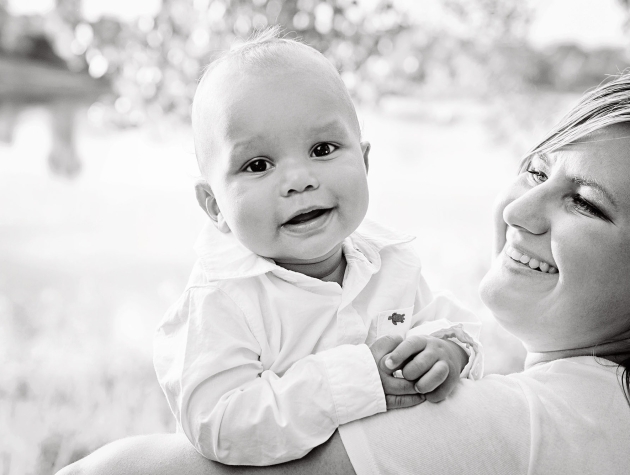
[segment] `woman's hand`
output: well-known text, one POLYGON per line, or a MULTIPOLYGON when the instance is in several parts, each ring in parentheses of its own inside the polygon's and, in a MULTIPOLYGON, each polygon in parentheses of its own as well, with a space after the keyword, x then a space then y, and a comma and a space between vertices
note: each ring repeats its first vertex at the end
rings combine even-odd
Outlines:
POLYGON ((416 391, 425 396, 429 402, 438 402, 444 400, 454 389, 460 378, 461 372, 468 362, 468 356, 464 349, 452 341, 441 339, 436 337, 415 335, 408 338, 398 345, 384 361, 386 367, 391 371, 401 369, 405 381, 413 383, 416 391))
POLYGON ((395 369, 388 368, 385 364, 386 357, 402 343, 402 337, 389 335, 377 339, 370 347, 378 369, 386 399, 387 410, 408 407, 412 407, 425 401, 425 396, 417 392, 414 386, 414 382, 392 376, 395 369))

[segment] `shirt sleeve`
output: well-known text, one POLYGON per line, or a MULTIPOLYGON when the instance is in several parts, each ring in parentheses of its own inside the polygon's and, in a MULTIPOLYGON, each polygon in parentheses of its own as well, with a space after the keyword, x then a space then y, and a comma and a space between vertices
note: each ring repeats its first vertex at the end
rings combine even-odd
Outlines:
POLYGON ((476 321, 477 317, 469 310, 464 307, 446 292, 437 292, 433 294, 430 290, 425 280, 421 277, 416 296, 415 313, 412 317, 411 327, 406 334, 406 338, 412 335, 420 335, 433 336, 444 339, 449 339, 464 349, 469 356, 469 360, 461 373, 461 377, 476 380, 481 378, 483 374, 483 349, 479 339, 481 324, 476 321))
POLYGON ((627 475, 630 449, 630 413, 624 392, 620 389, 616 365, 608 365, 593 357, 584 356, 557 360, 535 366, 519 374, 489 375, 477 382, 461 379, 450 396, 438 404, 422 404, 406 409, 400 409, 350 423, 339 428, 346 451, 358 475, 379 474, 413 475, 420 474, 513 475, 540 474, 627 475))
POLYGON ((527 399, 518 384, 505 377, 486 378, 479 381, 462 380, 451 396, 438 404, 422 404, 406 409, 391 411, 345 425, 339 428, 343 443, 357 475, 371 475, 386 474, 407 475, 431 473, 489 475, 539 473, 557 473, 529 470, 531 440, 530 425, 531 415, 527 399))
POLYGON ((211 287, 189 290, 166 316, 155 337, 154 362, 159 381, 179 425, 198 451, 207 458, 226 464, 255 465, 271 465, 299 458, 327 440, 339 425, 385 411, 386 404, 377 369, 370 351, 366 345, 344 345, 299 359, 282 376, 264 368, 260 360, 261 346, 250 326, 247 317, 234 301, 220 289, 211 287))

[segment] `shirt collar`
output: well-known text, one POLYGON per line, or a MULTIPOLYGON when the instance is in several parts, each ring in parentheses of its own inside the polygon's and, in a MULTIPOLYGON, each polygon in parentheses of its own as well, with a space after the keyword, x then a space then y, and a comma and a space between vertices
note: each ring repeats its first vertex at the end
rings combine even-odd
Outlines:
POLYGON ((272 260, 264 258, 254 253, 239 242, 231 232, 225 233, 218 230, 212 222, 208 222, 203 229, 196 242, 194 248, 197 254, 202 268, 207 278, 212 281, 249 277, 264 274, 277 266, 272 260))
POLYGON ((587 356, 598 357, 615 361, 628 358, 630 355, 630 338, 626 337, 618 340, 604 342, 593 346, 544 352, 542 353, 528 352, 525 362, 525 369, 529 369, 533 366, 562 359, 583 356, 587 356))
POLYGON ((355 244, 355 250, 358 246, 359 251, 364 253, 368 259, 372 257, 376 259, 382 249, 390 246, 394 246, 410 242, 414 240, 414 236, 402 234, 395 231, 371 220, 366 218, 355 232, 350 237, 351 241, 355 244))
MULTIPOLYGON (((290 276, 298 278, 297 273, 285 269, 279 266, 271 259, 262 257, 252 252, 238 241, 232 233, 224 233, 219 230, 209 221, 203 229, 198 238, 194 247, 207 280, 214 281, 252 277, 272 272, 285 279, 290 276)), ((348 260, 355 258, 361 259, 361 255, 367 260, 368 264, 375 267, 374 271, 379 270, 381 262, 380 255, 381 250, 387 247, 403 244, 412 241, 415 237, 407 235, 402 235, 370 220, 365 219, 356 231, 344 241, 344 254, 348 260)))

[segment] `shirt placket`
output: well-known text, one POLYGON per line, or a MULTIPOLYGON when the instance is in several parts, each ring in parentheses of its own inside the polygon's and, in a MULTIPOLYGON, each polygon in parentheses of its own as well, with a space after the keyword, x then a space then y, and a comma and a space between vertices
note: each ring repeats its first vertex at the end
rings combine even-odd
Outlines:
POLYGON ((377 269, 375 264, 371 262, 357 247, 351 250, 347 250, 345 255, 349 267, 342 291, 340 304, 337 313, 338 344, 361 344, 365 342, 367 338, 369 328, 360 314, 354 308, 353 303, 367 284, 377 269))

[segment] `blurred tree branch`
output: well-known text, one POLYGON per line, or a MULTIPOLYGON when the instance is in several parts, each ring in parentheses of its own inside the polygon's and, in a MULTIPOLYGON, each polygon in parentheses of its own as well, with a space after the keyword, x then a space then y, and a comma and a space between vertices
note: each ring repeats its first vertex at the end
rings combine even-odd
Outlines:
MULTIPOLYGON (((406 93, 423 84, 444 89, 463 89, 477 92, 511 90, 542 84, 553 85, 579 80, 580 52, 567 49, 546 53, 532 50, 525 38, 534 13, 528 3, 517 0, 443 0, 434 22, 423 21, 422 6, 414 6, 418 14, 414 16, 392 0, 373 0, 369 2, 354 0, 162 0, 162 9, 154 16, 143 16, 132 22, 105 17, 91 22, 82 17, 81 0, 58 0, 56 8, 42 19, 11 18, 6 12, 6 0, 0 0, 0 51, 17 51, 38 34, 46 34, 70 71, 87 73, 94 79, 105 78, 112 83, 113 92, 101 98, 95 109, 103 120, 125 127, 172 116, 187 121, 191 102, 201 70, 220 52, 267 25, 281 24, 290 35, 298 36, 325 54, 340 71, 352 94, 360 101, 377 101, 382 94, 406 93), (566 57, 570 57, 572 75, 563 75, 566 57)), ((626 10, 630 10, 630 0, 618 0, 626 10)))

